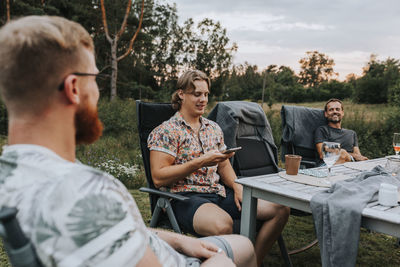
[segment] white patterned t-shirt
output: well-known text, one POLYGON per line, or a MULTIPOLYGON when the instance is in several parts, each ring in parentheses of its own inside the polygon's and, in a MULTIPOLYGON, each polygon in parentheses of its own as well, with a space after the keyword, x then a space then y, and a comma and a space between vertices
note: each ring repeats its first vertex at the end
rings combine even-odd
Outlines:
POLYGON ((131 195, 119 181, 106 173, 79 163, 73 163, 65 160, 47 148, 35 145, 13 145, 4 147, 0 160, 0 206, 16 207, 19 211, 17 217, 24 232, 33 244, 42 263, 46 266, 64 266, 68 267, 77 266, 135 266, 142 258, 148 245, 152 249, 163 266, 185 266, 185 258, 147 229, 145 225, 135 202, 131 195))

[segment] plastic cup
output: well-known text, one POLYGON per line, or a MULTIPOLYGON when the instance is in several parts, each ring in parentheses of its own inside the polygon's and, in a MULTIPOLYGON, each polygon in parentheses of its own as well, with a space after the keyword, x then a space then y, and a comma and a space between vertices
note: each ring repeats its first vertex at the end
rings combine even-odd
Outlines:
POLYGON ((291 175, 297 175, 299 170, 300 164, 302 157, 298 155, 287 154, 286 156, 285 154, 285 162, 286 174, 291 175))

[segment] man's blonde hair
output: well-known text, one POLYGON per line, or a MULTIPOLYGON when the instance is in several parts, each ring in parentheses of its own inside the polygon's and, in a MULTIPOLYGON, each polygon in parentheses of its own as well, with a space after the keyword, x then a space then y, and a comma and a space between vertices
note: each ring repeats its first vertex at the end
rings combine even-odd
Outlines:
POLYGON ((188 93, 192 93, 195 89, 195 87, 194 82, 198 80, 206 82, 209 90, 210 90, 210 80, 208 76, 203 72, 198 70, 188 70, 181 76, 179 78, 177 82, 177 91, 174 92, 171 98, 172 105, 175 110, 179 110, 181 107, 182 102, 178 94, 178 90, 183 90, 183 92, 188 93))
POLYGON ((81 71, 87 60, 85 49, 94 50, 93 42, 88 32, 79 24, 61 17, 43 16, 28 16, 10 22, 0 29, 0 89, 1 95, 9 111, 13 112, 40 111, 49 105, 59 86, 68 74, 81 71))

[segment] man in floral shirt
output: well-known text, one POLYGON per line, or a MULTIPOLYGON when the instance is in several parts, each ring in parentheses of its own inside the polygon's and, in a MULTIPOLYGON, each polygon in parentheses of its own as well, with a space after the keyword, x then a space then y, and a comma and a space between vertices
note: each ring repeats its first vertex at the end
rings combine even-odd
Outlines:
MULTIPOLYGON (((178 221, 185 231, 204 236, 233 233, 233 220, 239 220, 241 213, 242 185, 235 183, 236 175, 228 159, 233 156, 234 152, 227 154, 221 152, 227 148, 224 143, 222 130, 216 123, 203 117, 208 101, 208 97, 210 86, 210 80, 203 72, 196 70, 189 70, 178 79, 177 90, 172 97, 172 105, 178 110, 176 114, 153 130, 148 139, 148 145, 150 152, 151 171, 153 180, 156 187, 190 197, 190 200, 173 202, 172 206, 178 221)), ((255 241, 255 249, 257 257, 257 262, 260 266, 263 259, 285 226, 289 215, 289 208, 259 199, 258 203, 257 218, 264 222, 255 241)))
POLYGON ((77 23, 58 17, 30 16, 9 23, 0 30, 0 86, 2 98, 6 105, 9 118, 8 146, 4 147, 0 160, 0 207, 5 206, 17 207, 19 211, 17 216, 23 231, 31 240, 38 256, 44 266, 185 266, 199 266, 202 261, 204 266, 231 266, 235 264, 243 266, 255 266, 254 252, 250 241, 242 237, 232 235, 207 239, 197 239, 164 231, 146 228, 133 198, 120 182, 108 174, 77 162, 75 156, 76 144, 89 144, 98 139, 102 131, 102 125, 97 116, 97 105, 99 93, 95 77, 99 74, 95 64, 93 42, 87 31, 77 23))

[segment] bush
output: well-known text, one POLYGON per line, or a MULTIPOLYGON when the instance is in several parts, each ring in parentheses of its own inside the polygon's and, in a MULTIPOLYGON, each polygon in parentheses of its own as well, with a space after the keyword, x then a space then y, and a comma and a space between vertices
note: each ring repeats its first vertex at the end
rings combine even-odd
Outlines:
POLYGON ((400 79, 398 79, 396 83, 393 85, 389 87, 388 92, 388 100, 389 104, 393 105, 394 106, 400 106, 400 79))
POLYGON ((110 136, 105 136, 93 144, 89 145, 79 146, 77 149, 77 158, 83 163, 109 173, 119 180, 128 188, 136 188, 145 185, 144 170, 140 150, 138 147, 134 148, 138 138, 136 133, 131 134, 122 134, 116 137, 110 136))
POLYGON ((109 101, 102 99, 99 103, 98 107, 99 111, 99 116, 104 125, 104 130, 103 134, 106 135, 117 136, 126 132, 131 133, 137 133, 136 107, 135 101, 131 99, 124 100, 116 99, 113 101, 109 101))
POLYGON ((77 149, 77 158, 81 161, 86 164, 102 170, 111 174, 118 179, 128 188, 138 188, 145 185, 145 177, 138 136, 136 114, 136 102, 130 99, 123 100, 117 99, 111 102, 102 99, 99 104, 99 116, 104 125, 103 135, 98 141, 91 145, 79 146, 77 149))

